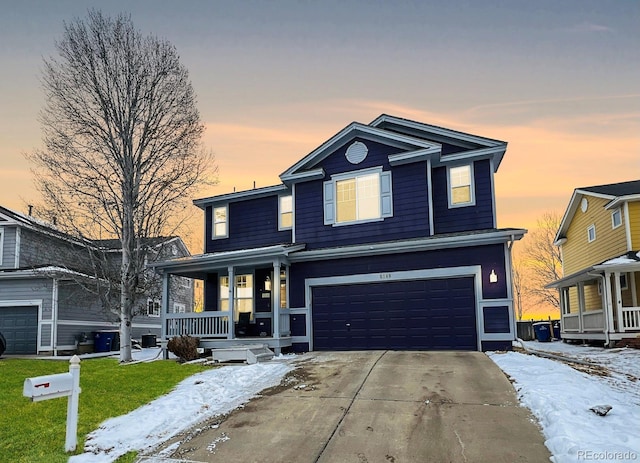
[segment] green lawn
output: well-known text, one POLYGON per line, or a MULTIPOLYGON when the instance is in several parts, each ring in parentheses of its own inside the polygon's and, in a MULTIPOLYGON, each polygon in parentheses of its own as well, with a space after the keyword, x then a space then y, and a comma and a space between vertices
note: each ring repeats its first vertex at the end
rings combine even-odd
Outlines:
MULTIPOLYGON (((42 360, 0 359, 0 460, 15 463, 49 463, 66 462, 69 456, 64 452, 66 423, 67 397, 33 403, 22 395, 24 379, 31 377, 67 372, 70 364, 64 361, 42 360)), ((78 429, 78 444, 76 453, 82 453, 84 437, 106 419, 124 414, 171 390, 179 381, 208 367, 194 365, 181 365, 171 360, 159 361, 129 365, 119 365, 117 360, 101 358, 84 360, 81 364, 80 383, 82 391, 80 395, 78 429)), ((129 455, 117 461, 133 461, 136 455, 129 455)))

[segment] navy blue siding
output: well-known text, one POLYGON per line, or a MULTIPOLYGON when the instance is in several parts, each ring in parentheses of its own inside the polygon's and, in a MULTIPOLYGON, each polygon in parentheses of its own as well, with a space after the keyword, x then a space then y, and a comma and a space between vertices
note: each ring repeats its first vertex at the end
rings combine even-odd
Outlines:
POLYGON ((343 276, 348 275, 425 269, 444 268, 460 266, 477 265, 482 265, 482 298, 486 299, 507 298, 507 292, 505 272, 505 252, 503 243, 484 246, 437 250, 433 251, 371 256, 363 257, 312 262, 301 262, 292 264, 290 271, 290 307, 305 307, 305 279, 332 276, 343 276), (489 275, 492 268, 498 276, 498 283, 489 283, 489 275))
POLYGON ((360 138, 354 138, 321 161, 315 168, 322 167, 327 175, 327 180, 332 175, 352 171, 382 166, 384 170, 389 170, 390 166, 388 160, 388 156, 403 151, 402 149, 360 138), (365 159, 359 164, 351 164, 345 157, 346 150, 356 141, 360 141, 366 145, 368 149, 368 153, 365 159))
MULTIPOLYGON (((391 240, 413 238, 429 236, 429 212, 426 162, 422 162, 393 167, 392 174, 393 216, 380 221, 349 225, 333 226, 324 224, 323 211, 323 181, 318 180, 297 185, 295 199, 296 241, 307 245, 307 249, 356 244, 361 244, 391 240)), ((339 173, 363 169, 368 167, 383 166, 384 170, 390 170, 387 157, 395 151, 382 145, 364 141, 370 149, 368 157, 362 163, 354 166, 344 159, 344 148, 339 150, 333 155, 326 159, 322 165, 327 173, 325 180, 329 180, 332 173, 339 173)))
POLYGON ((448 208, 447 167, 440 167, 433 169, 432 175, 433 189, 434 224, 436 234, 460 232, 494 228, 493 217, 493 202, 491 180, 490 164, 488 160, 474 162, 475 200, 475 206, 448 208))
POLYGON ((490 351, 511 351, 513 346, 512 345, 512 341, 481 341, 481 347, 483 352, 490 351))
POLYGON ((290 314, 290 327, 292 336, 306 336, 306 314, 290 314))
POLYGON ((207 274, 205 282, 204 291, 204 311, 214 311, 219 310, 218 303, 219 296, 218 295, 218 273, 207 274))
POLYGON ((278 231, 278 195, 228 203, 228 238, 211 240, 212 220, 211 206, 207 206, 205 212, 206 248, 206 252, 216 252, 266 246, 291 242, 291 230, 278 231))
POLYGON ((483 311, 484 329, 485 333, 509 333, 511 328, 509 322, 509 308, 506 306, 495 306, 497 307, 486 306, 483 311))

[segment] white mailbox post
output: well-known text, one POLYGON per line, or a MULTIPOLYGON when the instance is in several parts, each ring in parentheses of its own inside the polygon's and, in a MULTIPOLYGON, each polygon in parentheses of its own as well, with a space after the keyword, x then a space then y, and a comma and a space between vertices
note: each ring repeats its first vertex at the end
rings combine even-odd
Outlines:
POLYGON ((76 450, 77 438, 78 403, 81 390, 79 386, 80 372, 80 360, 75 354, 70 360, 69 372, 65 373, 29 378, 25 379, 23 390, 23 396, 30 398, 34 402, 62 397, 68 397, 67 419, 65 449, 66 453, 76 450))

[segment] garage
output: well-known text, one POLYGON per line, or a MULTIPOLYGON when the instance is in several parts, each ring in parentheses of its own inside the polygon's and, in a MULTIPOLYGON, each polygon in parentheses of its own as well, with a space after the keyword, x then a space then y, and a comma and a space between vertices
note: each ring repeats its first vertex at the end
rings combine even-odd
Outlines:
POLYGON ((37 348, 37 322, 38 306, 12 307, 0 307, 0 331, 6 340, 7 346, 5 354, 36 354, 37 348))
POLYGON ((313 350, 367 350, 378 349, 401 350, 477 350, 476 303, 473 277, 429 279, 341 285, 314 286, 312 290, 313 350))

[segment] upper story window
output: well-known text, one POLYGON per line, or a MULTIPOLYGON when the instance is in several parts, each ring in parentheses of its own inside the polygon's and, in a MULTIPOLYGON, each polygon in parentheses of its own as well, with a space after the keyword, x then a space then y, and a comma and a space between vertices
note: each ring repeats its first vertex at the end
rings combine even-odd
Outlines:
POLYGON ((475 199, 473 177, 473 169, 472 165, 462 165, 464 166, 450 167, 448 169, 448 183, 449 187, 448 191, 449 207, 457 207, 473 205, 475 204, 475 199))
POLYGON ((292 195, 286 196, 279 196, 279 230, 291 229, 293 224, 293 206, 292 195))
POLYGON ((392 191, 391 172, 384 171, 380 168, 376 168, 345 174, 334 175, 331 180, 324 183, 324 223, 328 225, 337 225, 366 222, 380 220, 393 215, 392 206, 392 191))
POLYGON ((622 213, 620 208, 619 208, 611 212, 612 228, 613 229, 617 228, 622 225, 622 213))
POLYGON ((213 216, 212 221, 212 239, 222 238, 226 238, 228 235, 228 206, 224 206, 214 207, 212 212, 213 216))
POLYGON ((587 235, 588 241, 589 243, 595 241, 596 239, 596 230, 595 225, 590 225, 587 230, 587 235))

